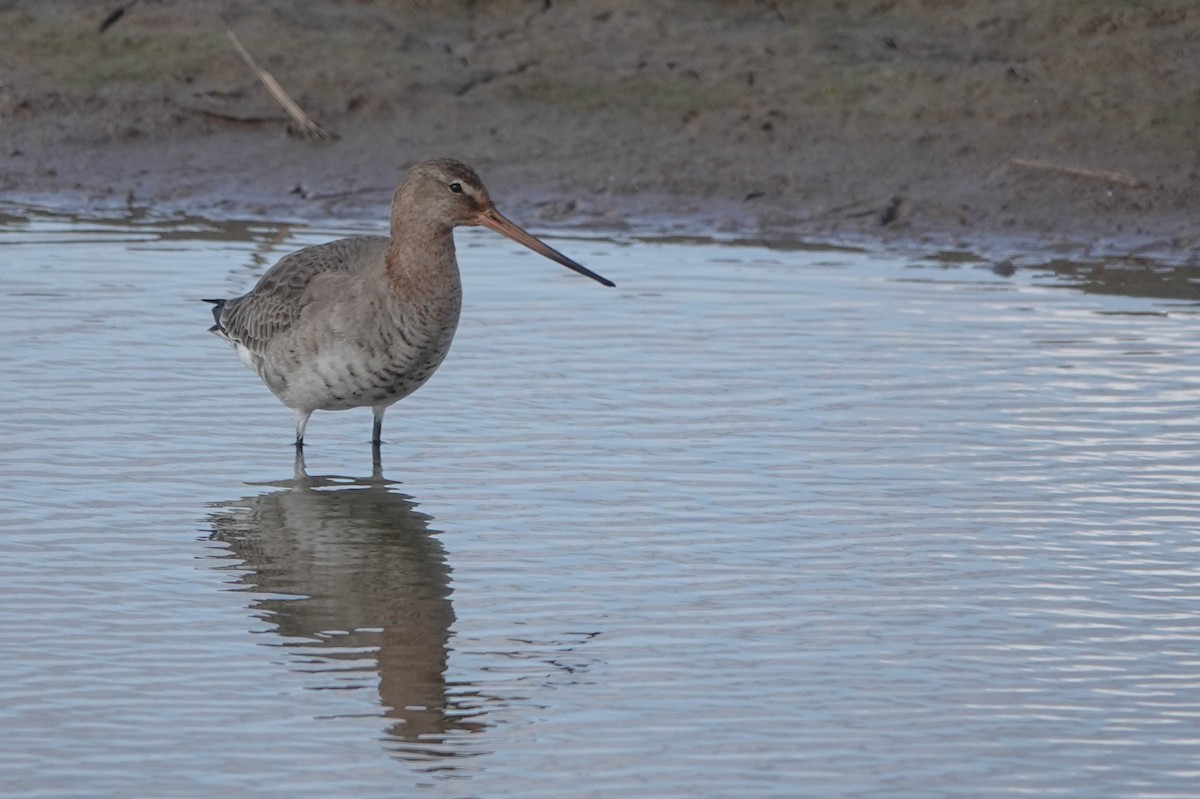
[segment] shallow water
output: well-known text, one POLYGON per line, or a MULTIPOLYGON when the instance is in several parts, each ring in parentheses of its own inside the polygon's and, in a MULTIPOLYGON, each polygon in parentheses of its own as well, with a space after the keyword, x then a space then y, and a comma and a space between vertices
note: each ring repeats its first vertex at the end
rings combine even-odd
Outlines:
POLYGON ((1200 777, 1200 361, 1196 360, 1198 272, 1137 261, 1000 268, 957 254, 905 255, 694 242, 553 240, 553 244, 620 285, 607 290, 482 231, 459 234, 467 301, 457 342, 438 376, 388 414, 381 465, 371 464, 369 411, 316 414, 308 430, 306 474, 293 461, 292 416, 207 328, 205 297, 237 295, 282 253, 346 232, 256 224, 104 222, 18 213, 0 219, 0 525, 0 634, 0 782, 9 796, 384 796, 523 797, 1060 796, 1193 797, 1200 777))

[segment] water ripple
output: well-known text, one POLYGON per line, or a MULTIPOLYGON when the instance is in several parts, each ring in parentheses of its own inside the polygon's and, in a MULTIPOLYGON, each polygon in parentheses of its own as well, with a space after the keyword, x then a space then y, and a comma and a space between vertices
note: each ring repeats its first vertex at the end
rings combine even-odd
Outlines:
POLYGON ((980 266, 872 254, 663 242, 562 241, 557 245, 621 285, 608 293, 481 233, 459 237, 467 290, 463 329, 441 373, 390 414, 383 464, 370 463, 368 412, 314 416, 306 471, 292 464, 291 417, 205 328, 204 296, 241 290, 279 254, 332 233, 258 225, 101 223, 29 217, 0 229, 5 314, 0 314, 0 508, 4 521, 0 627, 13 645, 0 686, 0 774, 11 796, 135 795, 576 796, 1192 796, 1200 767, 1200 508, 1194 311, 1153 290, 1140 297, 1063 290, 1064 267, 1003 278, 980 266))

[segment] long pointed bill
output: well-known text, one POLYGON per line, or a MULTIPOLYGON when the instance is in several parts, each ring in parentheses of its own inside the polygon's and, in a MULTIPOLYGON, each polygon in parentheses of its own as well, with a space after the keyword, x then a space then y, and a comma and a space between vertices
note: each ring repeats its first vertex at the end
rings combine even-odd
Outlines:
POLYGON ((493 208, 479 215, 479 223, 501 234, 539 254, 592 279, 606 286, 612 287, 616 284, 570 259, 513 223, 493 208))

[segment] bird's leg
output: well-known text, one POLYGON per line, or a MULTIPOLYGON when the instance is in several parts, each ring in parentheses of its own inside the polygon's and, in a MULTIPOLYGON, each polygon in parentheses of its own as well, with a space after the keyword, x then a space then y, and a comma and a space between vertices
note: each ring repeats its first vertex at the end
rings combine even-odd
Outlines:
POLYGON ((379 443, 373 443, 372 448, 372 480, 375 482, 381 482, 383 478, 382 462, 381 449, 379 443))
POLYGON ((377 447, 382 443, 381 435, 383 416, 388 406, 373 406, 373 412, 374 418, 372 438, 372 444, 377 447))
POLYGON ((299 449, 303 447, 303 439, 305 430, 312 411, 304 411, 296 409, 296 433, 295 446, 299 449))

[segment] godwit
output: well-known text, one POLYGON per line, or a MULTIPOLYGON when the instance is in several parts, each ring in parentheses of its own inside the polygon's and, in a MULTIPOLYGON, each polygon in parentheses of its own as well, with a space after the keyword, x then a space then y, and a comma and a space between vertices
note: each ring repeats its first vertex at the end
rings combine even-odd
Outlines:
POLYGON ((424 161, 409 170, 393 196, 389 236, 351 237, 309 247, 284 257, 265 273, 252 291, 232 300, 211 300, 216 323, 210 330, 233 344, 239 356, 296 415, 296 447, 302 447, 306 425, 313 411, 372 406, 374 417, 372 444, 381 444, 382 419, 387 408, 424 384, 445 358, 458 323, 461 305, 461 285, 452 232, 459 225, 484 225, 550 259, 610 287, 616 284, 564 256, 498 213, 477 174, 469 166, 447 158, 424 161))

